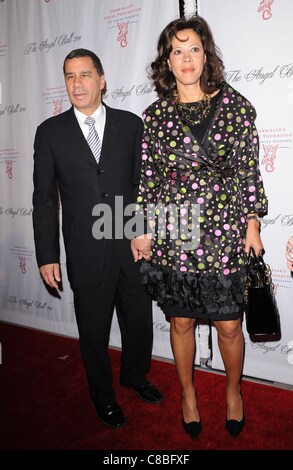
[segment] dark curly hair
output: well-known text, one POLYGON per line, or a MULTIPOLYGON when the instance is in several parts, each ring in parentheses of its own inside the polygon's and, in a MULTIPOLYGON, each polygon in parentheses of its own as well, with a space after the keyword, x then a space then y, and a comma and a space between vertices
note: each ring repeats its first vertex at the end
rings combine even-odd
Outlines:
POLYGON ((171 22, 166 26, 160 35, 157 47, 158 54, 156 60, 150 64, 149 75, 153 82, 155 89, 160 99, 176 88, 176 82, 174 76, 170 70, 167 61, 172 50, 171 42, 173 37, 177 37, 177 32, 187 29, 192 29, 200 37, 206 57, 206 62, 200 80, 200 86, 204 93, 212 93, 221 86, 224 81, 224 67, 222 59, 220 57, 220 51, 215 44, 212 33, 208 24, 201 16, 195 16, 188 18, 182 17, 171 22))

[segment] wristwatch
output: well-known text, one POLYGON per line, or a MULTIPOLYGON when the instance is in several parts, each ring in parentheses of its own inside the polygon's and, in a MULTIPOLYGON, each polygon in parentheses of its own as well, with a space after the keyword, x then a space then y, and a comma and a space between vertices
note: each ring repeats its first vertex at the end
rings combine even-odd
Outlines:
POLYGON ((258 215, 256 214, 251 214, 253 215, 248 215, 247 217, 247 221, 251 220, 255 220, 260 223, 260 219, 258 215))

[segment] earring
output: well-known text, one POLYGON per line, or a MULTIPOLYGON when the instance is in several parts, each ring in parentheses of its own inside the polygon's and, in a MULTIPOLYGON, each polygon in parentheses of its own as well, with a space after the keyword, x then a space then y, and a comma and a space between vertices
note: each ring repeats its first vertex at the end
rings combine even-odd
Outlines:
POLYGON ((172 72, 172 69, 169 65, 169 71, 172 72))

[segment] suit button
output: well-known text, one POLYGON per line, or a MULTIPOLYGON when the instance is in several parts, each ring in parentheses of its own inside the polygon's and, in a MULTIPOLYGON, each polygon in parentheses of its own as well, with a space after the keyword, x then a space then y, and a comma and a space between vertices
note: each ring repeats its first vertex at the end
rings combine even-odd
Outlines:
POLYGON ((109 196, 109 194, 107 193, 102 193, 101 196, 101 198, 105 198, 109 196))
POLYGON ((98 169, 97 172, 97 174, 103 174, 104 172, 104 170, 102 169, 98 169))

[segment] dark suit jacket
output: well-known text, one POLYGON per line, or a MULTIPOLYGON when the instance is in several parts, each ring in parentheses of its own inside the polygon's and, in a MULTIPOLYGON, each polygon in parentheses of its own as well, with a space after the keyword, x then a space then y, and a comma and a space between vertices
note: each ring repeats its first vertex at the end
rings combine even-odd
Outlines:
MULTIPOLYGON (((143 127, 141 119, 133 113, 111 108, 105 105, 106 111, 106 121, 100 160, 97 164, 84 137, 74 113, 73 108, 57 116, 47 119, 37 128, 34 146, 34 167, 33 222, 37 261, 39 266, 46 264, 59 262, 59 228, 58 191, 61 198, 62 228, 66 253, 68 277, 73 287, 93 287, 99 283, 103 270, 105 250, 105 239, 97 240, 92 235, 93 224, 97 218, 92 215, 93 207, 98 203, 108 204, 113 208, 116 196, 123 196, 124 206, 134 202, 140 176, 141 158, 141 143, 143 127)), ((129 275, 137 275, 140 267, 133 261, 129 239, 115 241, 116 250, 124 270, 129 275)))

